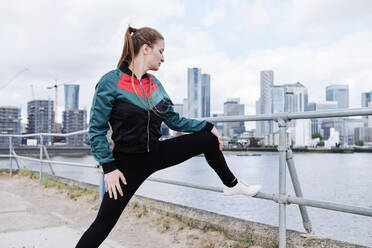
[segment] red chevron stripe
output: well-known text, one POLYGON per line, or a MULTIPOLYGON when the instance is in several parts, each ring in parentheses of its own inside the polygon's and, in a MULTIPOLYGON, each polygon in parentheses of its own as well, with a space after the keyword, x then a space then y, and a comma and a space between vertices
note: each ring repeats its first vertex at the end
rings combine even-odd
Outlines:
MULTIPOLYGON (((117 87, 120 89, 124 90, 142 97, 149 97, 149 85, 150 87, 149 80, 150 76, 141 80, 142 86, 145 93, 145 96, 144 96, 139 83, 138 79, 134 78, 133 77, 135 90, 133 88, 131 80, 131 76, 127 75, 128 74, 123 73, 121 77, 119 78, 117 87)), ((158 86, 152 79, 151 81, 151 85, 152 87, 151 92, 153 92, 157 90, 158 86)))

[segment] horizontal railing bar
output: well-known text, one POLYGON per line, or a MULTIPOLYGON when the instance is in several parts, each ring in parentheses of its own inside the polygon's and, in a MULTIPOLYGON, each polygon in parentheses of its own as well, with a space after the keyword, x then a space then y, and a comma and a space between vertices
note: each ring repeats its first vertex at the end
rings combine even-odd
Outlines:
MULTIPOLYGON (((164 183, 165 183, 173 185, 183 186, 185 187, 197 189, 209 191, 222 193, 223 191, 224 190, 220 187, 208 186, 190 183, 182 182, 174 180, 164 179, 163 179, 151 177, 146 180, 155 182, 164 183)), ((260 192, 255 196, 253 197, 269 200, 273 200, 274 198, 273 194, 269 194, 260 192)))
POLYGON ((372 217, 372 208, 365 208, 348 205, 340 204, 331 202, 314 200, 310 199, 293 197, 292 196, 288 196, 288 202, 294 204, 307 206, 325 209, 354 214, 372 217))
POLYGON ((95 168, 96 170, 97 166, 96 165, 86 164, 70 162, 57 161, 49 160, 42 159, 42 160, 39 159, 22 156, 17 155, 13 155, 13 157, 36 162, 50 163, 55 164, 59 164, 78 167, 91 168, 95 168))
POLYGON ((219 187, 207 186, 195 184, 189 183, 166 179, 162 179, 150 177, 146 180, 150 181, 162 183, 166 183, 168 184, 182 186, 190 188, 198 189, 215 192, 222 192, 222 189, 219 187))
MULTIPOLYGON (((367 107, 363 108, 359 108, 341 109, 318 111, 294 112, 287 112, 270 114, 254 115, 228 116, 220 117, 196 118, 200 120, 205 120, 213 122, 234 122, 257 121, 262 121, 284 119, 284 120, 303 119, 326 118, 340 117, 357 116, 361 116, 372 115, 372 107, 367 107)), ((60 133, 46 133, 24 134, 19 135, 13 134, 0 134, 0 137, 22 137, 47 136, 66 137, 74 135, 82 134, 86 134, 88 131, 88 129, 69 133, 62 134, 60 133)))
MULTIPOLYGON (((288 203, 292 203, 294 204, 313 207, 348 213, 372 217, 372 208, 365 208, 347 205, 330 202, 325 201, 321 201, 303 198, 289 196, 285 199, 287 199, 288 203)), ((191 183, 187 183, 173 180, 156 178, 151 177, 146 180, 150 181, 175 185, 191 188, 204 190, 209 191, 222 193, 223 191, 221 187, 217 187, 200 185, 191 183)), ((272 194, 260 192, 258 194, 252 197, 268 200, 272 200, 276 202, 278 198, 279 198, 277 194, 272 194)))
POLYGON ((255 115, 233 116, 216 117, 204 118, 197 118, 200 120, 205 120, 213 122, 232 122, 255 121, 262 121, 282 119, 286 120, 301 119, 327 118, 339 117, 358 116, 372 115, 372 106, 367 108, 363 108, 341 109, 330 110, 318 111, 294 112, 288 112, 269 114, 255 115))
POLYGON ((65 137, 82 134, 86 134, 88 131, 88 129, 84 130, 82 130, 74 132, 68 133, 42 133, 24 134, 17 135, 15 134, 0 134, 0 137, 28 137, 41 136, 39 135, 46 136, 64 137, 65 137))
MULTIPOLYGON (((174 180, 164 179, 150 177, 146 180, 156 182, 169 184, 174 185, 182 186, 190 188, 199 189, 209 191, 222 193, 223 191, 224 190, 220 187, 208 186, 191 183, 182 182, 174 180)), ((257 198, 269 200, 273 200, 274 198, 274 194, 271 194, 259 192, 255 197, 257 198)))
POLYGON ((304 119, 311 118, 309 119, 318 118, 325 118, 338 117, 359 116, 372 115, 372 107, 367 107, 369 108, 359 108, 345 109, 329 110, 315 111, 297 112, 289 113, 288 115, 290 120, 291 119, 304 119))

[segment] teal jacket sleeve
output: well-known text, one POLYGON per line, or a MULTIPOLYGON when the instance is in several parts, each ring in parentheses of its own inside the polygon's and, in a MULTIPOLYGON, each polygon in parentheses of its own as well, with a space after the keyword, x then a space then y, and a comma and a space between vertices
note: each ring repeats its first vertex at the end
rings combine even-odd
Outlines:
POLYGON ((95 92, 92 104, 90 111, 90 118, 89 123, 88 136, 90 141, 91 149, 92 154, 102 167, 104 172, 107 173, 116 169, 113 156, 106 136, 109 129, 109 121, 114 101, 116 97, 116 87, 113 80, 109 76, 105 75, 99 81, 96 86, 95 92))
POLYGON ((167 107, 165 108, 165 112, 163 115, 165 124, 170 128, 175 131, 188 132, 190 132, 211 131, 213 127, 213 124, 204 120, 202 121, 182 117, 176 112, 174 110, 173 104, 159 80, 156 80, 158 84, 162 91, 162 93, 166 102, 167 107))

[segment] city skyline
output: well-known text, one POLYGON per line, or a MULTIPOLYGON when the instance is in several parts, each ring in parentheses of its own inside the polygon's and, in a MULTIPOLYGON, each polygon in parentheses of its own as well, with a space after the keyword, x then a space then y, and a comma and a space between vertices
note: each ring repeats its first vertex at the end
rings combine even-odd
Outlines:
MULTIPOLYGON (((268 114, 284 112, 293 112, 316 111, 326 109, 338 109, 347 108, 349 101, 349 86, 345 84, 333 84, 325 86, 324 100, 317 102, 308 102, 309 96, 306 86, 299 82, 277 85, 274 81, 274 70, 260 71, 260 82, 261 92, 260 97, 256 102, 256 114, 268 114)), ((326 140, 331 139, 328 143, 337 142, 342 145, 353 145, 357 139, 367 139, 371 135, 370 118, 326 118, 321 120, 315 119, 294 120, 288 123, 288 132, 293 143, 298 146, 305 146, 313 144, 312 135, 319 134, 326 140)), ((191 118, 207 117, 204 110, 210 103, 210 75, 201 73, 203 69, 195 67, 187 68, 189 96, 195 102, 184 99, 183 103, 174 103, 174 109, 182 115, 191 118), (196 116, 186 112, 183 104, 187 104, 196 116)), ((87 125, 87 111, 79 108, 79 84, 64 84, 65 108, 63 112, 62 133, 66 133, 86 129, 87 125)), ((52 132, 54 124, 54 102, 50 100, 34 100, 27 102, 27 133, 40 132, 52 132), (41 124, 37 124, 40 119, 41 124)), ((278 132, 278 124, 272 120, 263 122, 256 122, 256 129, 253 136, 264 139, 265 144, 275 142, 274 134, 278 132)), ((240 103, 240 98, 228 98, 224 103, 222 116, 245 115, 245 105, 240 103)), ((230 137, 242 134, 247 130, 244 122, 238 123, 223 123, 222 135, 230 137)), ((11 112, 17 114, 11 118, 9 123, 5 121, 0 124, 7 128, 13 120, 19 120, 17 116, 21 109, 3 107, 4 113, 11 112)), ((85 135, 72 139, 66 138, 67 143, 71 145, 83 145, 86 141, 85 135)), ((366 104, 370 106, 372 102, 370 98, 371 92, 362 92, 360 97, 362 105, 366 104)), ((211 115, 216 117, 216 112, 211 115)), ((15 133, 20 134, 20 130, 15 133)))
MULTIPOLYGON (((211 88, 211 112, 220 111, 226 97, 240 97, 241 101, 246 107, 246 114, 253 114, 255 110, 255 102, 259 94, 259 71, 264 70, 272 70, 276 72, 275 81, 281 83, 298 81, 307 86, 310 97, 309 101, 319 102, 324 97, 323 87, 331 83, 338 82, 350 85, 350 107, 360 107, 360 93, 369 91, 372 80, 370 69, 372 65, 371 22, 372 2, 368 1, 302 1, 234 1, 227 5, 220 1, 189 2, 160 0, 155 3, 150 1, 138 2, 128 5, 125 0, 107 5, 102 3, 76 4, 68 1, 55 3, 40 1, 27 2, 21 0, 16 6, 6 1, 1 3, 2 14, 2 33, 5 38, 1 41, 1 61, 3 65, 0 75, 0 105, 7 105, 11 102, 24 110, 26 106, 25 102, 32 99, 30 84, 34 85, 35 98, 41 99, 54 99, 53 92, 45 88, 56 82, 77 81, 80 85, 81 96, 80 105, 89 111, 93 96, 95 85, 103 74, 115 68, 121 52, 124 31, 128 24, 137 28, 143 26, 152 26, 159 30, 165 38, 165 61, 158 72, 153 72, 162 82, 173 102, 180 102, 187 97, 187 76, 184 68, 201 67, 213 77, 213 88, 211 88), (238 16, 245 16, 244 21, 239 21, 238 16), (148 11, 155 13, 149 17, 148 11)), ((58 104, 60 122, 63 99, 61 93, 58 104)), ((23 123, 27 114, 22 111, 23 123)))
MULTIPOLYGON (((270 70, 260 72, 261 79, 260 80, 261 87, 270 93, 266 96, 266 101, 275 101, 275 99, 271 99, 272 92, 280 92, 284 93, 283 89, 287 89, 292 86, 299 85, 307 89, 307 87, 298 82, 294 84, 274 84, 274 71, 270 70), (270 73, 269 79, 263 80, 267 75, 263 74, 268 72, 270 73), (266 81, 270 84, 266 86, 266 81)), ((62 123, 63 111, 79 108, 79 92, 80 84, 66 84, 64 88, 63 103, 59 103, 64 107, 59 112, 62 116, 57 117, 58 123, 62 123)), ((329 88, 333 89, 343 88, 347 89, 347 96, 349 96, 349 88, 347 84, 339 85, 341 84, 332 84, 324 86, 325 92, 324 99, 317 102, 308 100, 310 94, 306 93, 306 102, 308 103, 325 104, 335 102, 337 105, 337 101, 327 95, 329 88)), ((199 72, 200 100, 200 111, 202 111, 202 90, 203 82, 202 78, 204 77, 208 78, 207 84, 210 86, 210 74, 201 73, 201 68, 195 67, 193 68, 187 68, 188 73, 196 70, 197 75, 199 72)), ((362 92, 358 101, 361 102, 361 106, 357 107, 367 107, 368 102, 371 100, 372 91, 362 92)), ((284 112, 280 110, 280 105, 275 105, 275 110, 271 109, 272 106, 262 106, 258 109, 262 114, 276 112, 284 112), (265 107, 269 109, 266 111, 261 110, 265 107)), ((176 105, 180 105, 184 106, 184 104, 189 102, 188 98, 184 98, 181 102, 173 101, 176 105)), ((214 113, 224 113, 223 104, 218 111, 210 111, 210 116, 214 113)), ((41 99, 36 98, 27 102, 35 100, 49 101, 54 102, 49 96, 49 99, 41 99)), ((255 112, 250 114, 257 114, 257 103, 258 105, 262 96, 256 101, 255 112)), ((2 107, 20 108, 15 105, 0 105, 2 107)), ((233 97, 225 96, 225 101, 233 97)), ((302 112, 300 111, 294 111, 293 106, 290 111, 293 112, 302 112)), ((27 122, 27 114, 26 119, 21 123, 26 124, 27 122)), ((300 109, 304 109, 306 105, 301 105, 300 109)), ((183 116, 185 111, 183 106, 182 112, 183 116)), ((343 105, 348 104, 348 98, 346 103, 343 105)), ((242 99, 239 95, 237 98, 242 99)), ((199 116, 191 118, 199 118, 199 116)), ((21 108, 21 113, 22 113, 23 108, 21 108)), ((288 111, 288 108, 283 110, 288 111)))
MULTIPOLYGON (((299 82, 292 84, 285 84, 279 85, 274 83, 274 71, 260 71, 260 96, 256 103, 256 114, 271 114, 285 112, 293 112, 316 111, 335 109, 347 109, 349 106, 349 84, 330 84, 325 87, 324 99, 319 102, 309 102, 309 96, 307 88, 299 82)), ((305 119, 292 120, 288 124, 287 129, 292 142, 296 146, 313 146, 318 144, 314 142, 313 135, 318 136, 325 140, 325 146, 329 147, 334 146, 347 146, 355 144, 357 142, 372 141, 372 128, 367 118, 339 118, 305 119)), ((277 122, 271 121, 263 121, 261 122, 256 122, 256 129, 255 136, 264 140, 264 144, 277 144, 276 137, 279 131, 277 122)), ((361 107, 371 105, 371 92, 362 92, 361 97, 361 107)))

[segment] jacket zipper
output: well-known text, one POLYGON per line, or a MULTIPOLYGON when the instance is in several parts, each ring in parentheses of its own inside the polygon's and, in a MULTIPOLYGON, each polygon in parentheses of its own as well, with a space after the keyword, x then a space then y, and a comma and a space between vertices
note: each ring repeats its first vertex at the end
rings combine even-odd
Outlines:
POLYGON ((149 147, 149 129, 150 117, 150 113, 148 109, 148 119, 147 132, 148 140, 147 144, 147 148, 148 152, 150 152, 149 147))
MULTIPOLYGON (((148 108, 147 110, 148 115, 147 130, 147 152, 150 152, 149 147, 149 129, 150 117, 150 113, 148 108)), ((144 96, 146 98, 142 85, 141 80, 139 80, 140 86, 144 96)), ((147 98, 146 101, 147 103, 147 98)))

